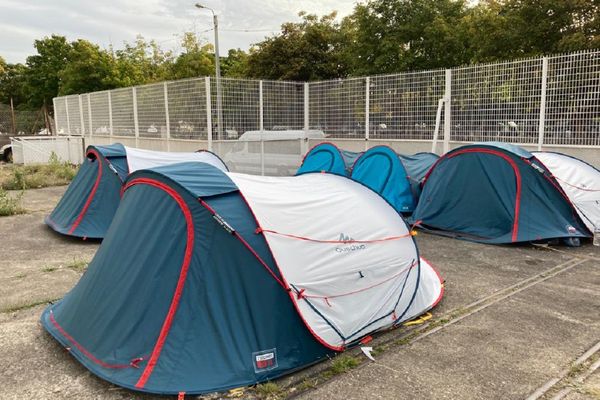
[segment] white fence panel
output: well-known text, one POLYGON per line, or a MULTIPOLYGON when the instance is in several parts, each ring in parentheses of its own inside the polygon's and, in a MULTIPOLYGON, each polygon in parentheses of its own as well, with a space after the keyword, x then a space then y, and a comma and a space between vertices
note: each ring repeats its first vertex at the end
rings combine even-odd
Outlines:
POLYGON ((579 53, 548 58, 548 76, 546 116, 545 127, 545 143, 560 145, 600 146, 600 57, 598 52, 579 53))
POLYGON ((23 136, 11 138, 11 143, 13 151, 13 162, 19 164, 43 164, 48 163, 53 155, 57 157, 59 161, 75 164, 81 164, 83 161, 83 152, 84 138, 80 136, 45 136, 23 136))
MULTIPOLYGON (((135 146, 172 151, 188 150, 199 145, 210 147, 212 138, 220 149, 235 147, 235 141, 247 131, 275 131, 311 129, 324 131, 328 140, 338 140, 356 150, 384 143, 396 148, 431 149, 437 121, 439 125, 436 139, 443 140, 445 150, 463 143, 491 140, 510 142, 534 148, 565 148, 592 149, 600 147, 600 50, 554 56, 470 66, 457 68, 305 83, 301 82, 265 81, 223 78, 218 84, 215 78, 198 78, 54 98, 56 127, 59 134, 85 134, 88 140, 99 135, 98 141, 113 143, 119 141, 135 146)), ((263 146, 277 146, 264 142, 263 146)))

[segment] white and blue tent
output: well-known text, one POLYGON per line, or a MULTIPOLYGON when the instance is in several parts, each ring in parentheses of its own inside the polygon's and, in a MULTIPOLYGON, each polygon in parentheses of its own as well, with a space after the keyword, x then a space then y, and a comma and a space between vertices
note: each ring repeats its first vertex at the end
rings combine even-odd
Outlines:
POLYGON ((600 228, 600 171, 592 165, 574 157, 560 153, 552 152, 534 152, 535 157, 549 170, 576 209, 579 216, 591 233, 600 228))
POLYGON ((79 283, 63 299, 47 307, 41 318, 44 328, 91 372, 113 383, 134 390, 162 394, 196 394, 225 390, 277 378, 359 344, 362 339, 378 331, 392 328, 429 310, 439 302, 444 292, 441 278, 428 262, 420 258, 416 243, 404 219, 378 194, 343 176, 316 173, 293 177, 264 177, 230 173, 200 161, 139 170, 127 176, 119 208, 100 248, 79 283))

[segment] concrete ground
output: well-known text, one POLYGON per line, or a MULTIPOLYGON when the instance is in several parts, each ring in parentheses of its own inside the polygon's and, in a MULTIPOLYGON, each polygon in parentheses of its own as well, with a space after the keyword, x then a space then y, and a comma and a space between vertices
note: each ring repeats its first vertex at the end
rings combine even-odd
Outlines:
MULTIPOLYGON (((331 362, 325 362, 276 383, 288 395, 314 399, 422 399, 522 399, 547 385, 541 398, 550 398, 561 393, 569 400, 600 399, 600 368, 592 371, 600 358, 600 350, 593 349, 600 341, 600 249, 587 244, 577 249, 561 247, 546 249, 530 246, 494 246, 477 244, 420 233, 417 238, 421 254, 436 266, 446 280, 446 293, 430 324, 411 328, 403 327, 376 337, 371 346, 384 348, 372 363, 362 356, 360 366, 327 380, 319 378, 331 362), (591 355, 579 364, 572 364, 591 348, 591 355), (314 379, 315 384, 303 385, 298 383, 314 379)), ((38 318, 46 303, 61 297, 77 282, 82 272, 77 266, 93 257, 99 243, 69 239, 56 234, 43 224, 43 218, 54 206, 65 189, 61 187, 26 191, 24 198, 27 214, 0 218, 0 398, 70 399, 75 398, 102 398, 113 399, 150 398, 114 386, 95 377, 78 363, 41 328, 38 318)), ((255 392, 247 390, 245 396, 256 396, 255 392)))

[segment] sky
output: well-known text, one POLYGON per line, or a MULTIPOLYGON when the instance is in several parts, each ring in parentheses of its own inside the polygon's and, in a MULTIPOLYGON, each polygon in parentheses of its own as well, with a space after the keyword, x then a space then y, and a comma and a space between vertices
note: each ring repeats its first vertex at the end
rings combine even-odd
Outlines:
MULTIPOLYGON (((9 63, 25 62, 26 57, 34 53, 33 40, 58 33, 72 40, 83 38, 106 48, 112 43, 115 49, 122 48, 124 41, 133 42, 139 33, 147 39, 155 39, 164 50, 180 51, 179 38, 184 31, 194 31, 203 42, 213 42, 212 15, 209 10, 200 10, 194 7, 195 0, 36 0, 0 0, 0 55, 9 63)), ((247 50, 250 46, 277 31, 283 22, 299 21, 298 12, 305 11, 321 15, 337 10, 340 17, 350 14, 357 0, 201 0, 202 4, 214 9, 219 19, 219 34, 220 54, 225 56, 230 48, 238 48, 247 50)))

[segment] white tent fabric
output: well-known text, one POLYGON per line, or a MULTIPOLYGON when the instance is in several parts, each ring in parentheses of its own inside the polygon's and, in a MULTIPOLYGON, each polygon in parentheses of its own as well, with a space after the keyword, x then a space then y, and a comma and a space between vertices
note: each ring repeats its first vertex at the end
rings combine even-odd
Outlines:
POLYGON ((427 262, 419 261, 417 249, 406 224, 399 214, 377 194, 365 187, 346 178, 328 174, 308 174, 295 177, 265 177, 227 173, 239 188, 255 215, 284 279, 291 289, 290 295, 307 326, 321 342, 334 349, 341 349, 348 343, 376 330, 388 327, 421 314, 434 306, 441 297, 443 288, 439 277, 427 262))
POLYGON ((125 146, 127 156, 127 160, 130 174, 138 170, 190 161, 202 162, 207 163, 226 172, 227 168, 221 159, 211 152, 206 151, 192 152, 163 152, 133 148, 125 146))
POLYGON ((588 164, 580 160, 573 157, 558 153, 548 152, 534 152, 535 157, 539 159, 548 169, 554 176, 577 210, 579 215, 590 231, 593 233, 595 229, 600 229, 600 171, 588 164))

